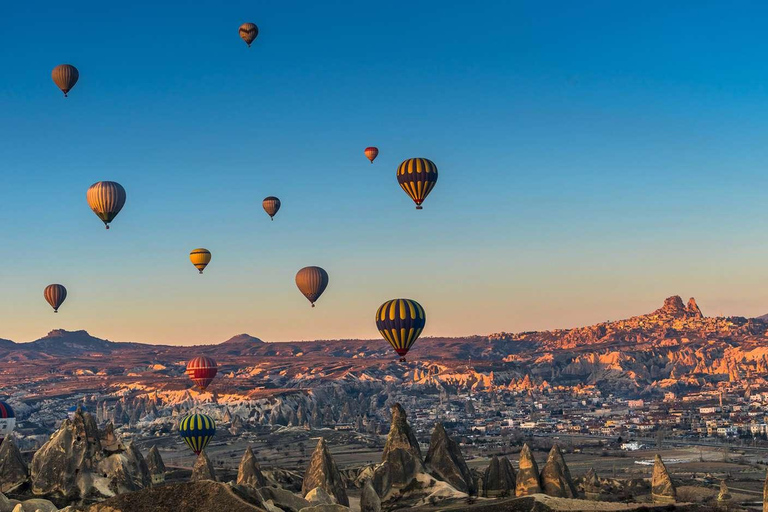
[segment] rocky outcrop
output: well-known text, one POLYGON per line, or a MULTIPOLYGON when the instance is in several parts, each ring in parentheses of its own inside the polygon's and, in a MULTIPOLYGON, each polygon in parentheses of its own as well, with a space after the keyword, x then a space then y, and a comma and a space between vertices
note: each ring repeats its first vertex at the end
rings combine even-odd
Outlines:
POLYGON ((245 427, 242 418, 237 414, 233 416, 229 430, 230 433, 234 436, 239 436, 243 431, 245 427))
POLYGON ((29 477, 27 465, 22 456, 15 442, 14 438, 9 436, 0 445, 0 492, 5 493, 10 492, 18 488, 27 482, 29 477))
POLYGON ((153 484, 163 483, 165 479, 166 468, 157 447, 153 445, 149 452, 146 460, 151 479, 153 484))
POLYGON ((204 449, 198 456, 194 464, 190 480, 194 482, 208 480, 216 482, 215 470, 204 449))
POLYGON ((594 468, 590 468, 583 478, 582 486, 586 499, 598 500, 603 490, 599 477, 598 477, 594 468))
POLYGON ((142 455, 132 442, 128 447, 126 451, 108 456, 100 460, 96 467, 96 473, 107 479, 109 489, 115 494, 119 494, 127 492, 133 492, 151 485, 151 477, 146 463, 142 455))
POLYGON ((112 422, 108 422, 105 428, 104 432, 100 433, 101 449, 108 454, 122 452, 125 448, 115 434, 112 422))
POLYGON ((525 443, 520 453, 519 464, 519 469, 516 478, 516 488, 515 492, 516 496, 526 496, 542 492, 538 467, 534 458, 528 445, 525 443))
POLYGON ((345 506, 334 504, 326 505, 317 505, 304 508, 298 512, 351 512, 351 509, 345 506))
POLYGON ((657 503, 672 503, 676 501, 676 489, 666 468, 660 456, 656 453, 654 464, 651 484, 653 501, 657 503))
POLYGON ((305 497, 313 488, 320 487, 336 498, 336 502, 345 506, 349 506, 349 502, 342 478, 324 439, 320 438, 316 447, 304 476, 302 487, 302 493, 305 497))
POLYGON ((516 477, 514 468, 506 457, 501 457, 493 456, 487 469, 486 469, 482 479, 483 484, 483 496, 488 497, 504 497, 514 495, 516 486, 516 477))
POLYGON ((574 498, 578 497, 578 493, 574 484, 572 478, 561 451, 558 445, 554 444, 551 449, 544 467, 541 473, 540 477, 542 489, 545 494, 555 497, 570 498, 574 498))
POLYGON ((373 487, 370 480, 366 480, 366 481, 362 488, 360 499, 360 512, 381 512, 381 500, 373 487))
POLYGON ((72 420, 66 418, 61 426, 41 448, 34 455, 30 470, 32 493, 46 495, 50 494, 68 498, 84 497, 90 492, 92 485, 90 474, 101 451, 98 428, 92 416, 88 413, 76 412, 72 420))
POLYGON ((688 302, 685 309, 688 316, 695 318, 703 318, 703 315, 694 298, 692 296, 688 302))
POLYGON ((392 407, 392 417, 390 429, 382 456, 382 461, 388 464, 389 481, 392 487, 398 488, 410 483, 417 473, 425 471, 418 442, 407 421, 407 416, 400 403, 395 403, 392 407))
POLYGON ((266 479, 262 473, 250 446, 246 450, 240 462, 238 471, 237 484, 255 487, 261 487, 267 485, 266 479))
POLYGON ((768 512, 768 471, 766 474, 766 479, 764 483, 763 492, 763 512, 768 512))
POLYGON ((310 506, 309 502, 293 493, 278 487, 269 486, 259 489, 260 493, 267 502, 271 501, 273 504, 286 512, 298 512, 303 509, 310 506))
POLYGON ((336 503, 336 499, 331 496, 321 487, 317 487, 308 492, 305 498, 310 504, 310 506, 322 505, 327 504, 332 504, 336 503))
POLYGON ((447 482, 459 491, 469 494, 475 494, 476 490, 473 477, 463 457, 458 443, 448 436, 442 423, 436 423, 430 441, 429 450, 425 460, 425 464, 435 476, 447 482))
POLYGON ((239 512, 264 512, 265 508, 261 508, 259 504, 236 492, 226 484, 209 481, 174 483, 142 490, 137 492, 124 494, 90 506, 86 512, 130 512, 163 511, 204 512, 216 511, 239 512))
POLYGON ((724 502, 731 501, 732 497, 726 484, 723 479, 720 484, 720 487, 717 499, 718 502, 724 502))

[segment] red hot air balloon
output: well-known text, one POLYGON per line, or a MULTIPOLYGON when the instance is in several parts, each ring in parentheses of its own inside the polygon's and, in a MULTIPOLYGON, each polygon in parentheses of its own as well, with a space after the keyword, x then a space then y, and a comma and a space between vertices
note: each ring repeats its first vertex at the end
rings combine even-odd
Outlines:
POLYGON ((217 363, 212 358, 205 356, 199 356, 189 361, 187 365, 186 372, 189 377, 197 386, 201 391, 205 391, 217 374, 217 363))
POLYGON ((367 147, 364 151, 366 157, 370 160, 371 164, 373 164, 373 162, 378 155, 379 151, 377 147, 367 147))

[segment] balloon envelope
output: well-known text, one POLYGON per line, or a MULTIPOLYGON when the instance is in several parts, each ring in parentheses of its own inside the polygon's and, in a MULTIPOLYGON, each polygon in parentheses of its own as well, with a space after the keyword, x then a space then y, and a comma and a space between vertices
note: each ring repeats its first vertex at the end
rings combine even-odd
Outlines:
POLYGON ((0 442, 14 430, 16 421, 15 414, 13 410, 9 404, 3 401, 0 401, 0 442))
POLYGON ((422 306, 414 300, 401 298, 387 301, 378 308, 375 319, 377 327, 382 336, 387 340, 401 357, 401 361, 405 361, 405 356, 425 327, 426 321, 426 315, 422 306))
POLYGON ((438 178, 437 166, 430 160, 423 158, 412 158, 402 162, 398 168, 396 173, 398 181, 401 187, 412 199, 416 204, 416 209, 422 209, 422 203, 434 187, 438 178))
POLYGON ((190 252, 190 260, 194 266, 198 269, 200 274, 203 274, 203 271, 208 264, 211 260, 211 253, 207 249, 201 248, 197 248, 190 252))
POLYGON ((301 292, 311 303, 313 308, 315 303, 327 287, 329 280, 329 276, 325 270, 316 266, 309 266, 298 271, 295 278, 296 284, 301 292))
POLYGON ((110 181, 100 181, 90 186, 87 192, 86 198, 89 206, 92 210, 104 223, 107 229, 109 229, 109 225, 121 210, 125 204, 126 198, 126 193, 124 188, 118 183, 110 181))
POLYGON ((239 35, 247 44, 249 48, 252 43, 256 38, 258 36, 259 30, 256 24, 252 23, 243 23, 239 28, 239 35))
POLYGON ((79 72, 75 67, 69 64, 63 64, 55 67, 52 72, 52 78, 54 82, 62 91, 67 98, 68 93, 76 84, 79 78, 79 72))
POLYGON ((210 416, 203 414, 192 414, 183 418, 179 425, 179 432, 184 441, 193 452, 198 455, 202 452, 216 433, 216 428, 214 420, 210 416))
POLYGON ((276 197, 272 196, 268 196, 263 200, 262 205, 264 210, 270 217, 273 221, 273 218, 279 210, 281 206, 281 201, 276 197))
POLYGON ((210 357, 204 356, 199 356, 189 361, 186 368, 186 372, 189 377, 197 386, 201 391, 205 391, 216 375, 218 370, 216 361, 210 357))
POLYGON ((67 290, 63 285, 59 284, 51 284, 46 287, 44 291, 44 296, 46 300, 53 308, 55 313, 58 312, 58 308, 62 305, 67 296, 67 290))
POLYGON ((372 163, 378 155, 379 151, 377 147, 367 147, 364 151, 365 155, 370 161, 372 163))

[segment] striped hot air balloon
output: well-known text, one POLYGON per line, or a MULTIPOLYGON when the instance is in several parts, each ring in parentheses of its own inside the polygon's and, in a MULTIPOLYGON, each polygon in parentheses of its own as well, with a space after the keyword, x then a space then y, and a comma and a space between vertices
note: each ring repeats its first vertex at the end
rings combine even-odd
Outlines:
POLYGON ((378 155, 379 151, 377 147, 367 147, 364 151, 366 157, 370 160, 371 164, 373 164, 373 162, 378 155))
POLYGON ((398 182, 403 190, 411 197, 416 204, 416 209, 422 209, 422 203, 434 187, 438 178, 438 173, 437 166, 431 161, 424 158, 413 158, 403 161, 398 168, 396 173, 398 182))
POLYGON ((6 436, 11 434, 15 427, 16 420, 14 411, 9 404, 3 401, 0 401, 0 445, 6 436))
POLYGON ((296 284, 301 292, 311 303, 314 308, 315 303, 327 287, 329 280, 329 276, 325 270, 316 266, 309 266, 298 271, 295 278, 296 284))
POLYGON ((281 202, 279 198, 272 196, 268 196, 263 200, 262 205, 265 212, 269 215, 272 221, 279 210, 281 206, 281 202))
POLYGON ((426 321, 425 311, 419 303, 413 300, 400 298, 387 301, 378 308, 375 319, 377 327, 382 336, 390 343, 400 357, 400 361, 404 362, 406 355, 425 327, 426 321))
POLYGON ((67 290, 63 285, 59 284, 51 284, 46 287, 44 291, 44 296, 47 302, 51 305, 54 310, 54 313, 57 313, 59 308, 67 297, 67 290))
POLYGON ((249 48, 252 43, 258 36, 259 30, 256 24, 252 23, 243 23, 239 28, 239 35, 247 44, 249 48))
POLYGON ((69 92, 76 84, 79 78, 79 72, 75 67, 69 64, 63 64, 55 67, 52 72, 52 78, 54 82, 62 91, 67 98, 69 92))
POLYGON ((209 357, 205 356, 198 356, 189 361, 186 368, 186 373, 189 377, 197 386, 201 391, 205 391, 216 375, 218 370, 216 361, 209 357))
POLYGON ((126 199, 126 193, 124 188, 118 183, 110 181, 100 181, 90 186, 87 192, 86 198, 89 206, 96 215, 104 222, 106 229, 110 229, 110 224, 124 206, 126 199))
POLYGON ((204 270, 211 260, 211 252, 204 248, 197 248, 190 252, 190 259, 193 265, 198 269, 200 274, 203 274, 203 270, 204 270))
POLYGON ((214 420, 208 415, 195 413, 187 416, 182 419, 179 425, 179 432, 183 440, 196 455, 199 455, 206 447, 216 432, 216 426, 214 420))

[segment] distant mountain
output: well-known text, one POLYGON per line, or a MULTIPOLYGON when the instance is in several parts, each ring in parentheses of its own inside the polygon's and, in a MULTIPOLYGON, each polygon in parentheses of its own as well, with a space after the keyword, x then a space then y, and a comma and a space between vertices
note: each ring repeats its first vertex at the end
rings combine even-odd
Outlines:
POLYGON ((753 318, 756 320, 762 321, 768 323, 768 314, 766 314, 756 317, 753 318))
POLYGON ((265 342, 260 339, 244 333, 235 336, 221 343, 223 345, 247 345, 262 344, 265 342))

